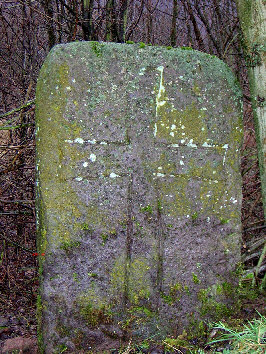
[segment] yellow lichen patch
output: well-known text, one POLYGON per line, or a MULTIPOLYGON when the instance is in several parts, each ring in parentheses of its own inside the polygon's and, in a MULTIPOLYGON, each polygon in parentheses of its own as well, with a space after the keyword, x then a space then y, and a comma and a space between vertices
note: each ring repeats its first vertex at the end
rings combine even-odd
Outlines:
POLYGON ((218 163, 217 161, 207 161, 200 166, 199 165, 195 159, 190 159, 188 163, 189 168, 189 172, 188 172, 191 177, 198 177, 204 180, 216 180, 215 176, 222 176, 223 166, 222 162, 218 163))
POLYGON ((137 304, 138 304, 141 299, 149 299, 150 293, 150 286, 147 274, 150 268, 146 259, 142 258, 143 259, 137 259, 132 262, 131 265, 129 273, 129 297, 132 303, 137 304))
MULTIPOLYGON (((154 171, 155 175, 158 171, 158 173, 167 174, 167 175, 171 174, 175 172, 176 168, 175 162, 170 161, 167 152, 165 151, 166 152, 162 152, 158 160, 154 162, 150 162, 149 165, 149 169, 150 171, 154 171)), ((143 161, 143 165, 146 166, 148 162, 144 161, 143 161)))
POLYGON ((166 180, 162 179, 157 181, 160 194, 160 198, 162 201, 162 205, 164 213, 172 217, 184 216, 185 215, 190 214, 191 210, 191 202, 187 195, 187 190, 189 179, 185 176, 181 176, 177 177, 173 177, 166 180))
POLYGON ((148 274, 149 268, 148 261, 144 258, 139 258, 129 262, 126 258, 122 256, 115 261, 114 266, 110 274, 110 281, 112 292, 114 296, 123 294, 126 290, 127 294, 126 295, 131 303, 137 305, 141 299, 148 299, 150 294, 151 285, 149 283, 149 278, 148 274))
MULTIPOLYGON (((67 64, 63 63, 54 69, 56 74, 53 79, 55 83, 55 90, 49 91, 46 89, 47 83, 51 76, 44 71, 44 77, 39 79, 37 95, 38 97, 37 116, 42 118, 38 121, 39 127, 37 137, 37 146, 45 144, 46 149, 39 147, 37 156, 38 173, 38 177, 40 181, 41 194, 44 213, 46 218, 55 219, 50 224, 49 232, 51 239, 56 244, 70 239, 73 233, 78 227, 76 222, 81 215, 80 208, 84 207, 78 199, 69 182, 75 175, 75 170, 77 162, 85 156, 76 146, 65 141, 72 140, 80 136, 81 129, 76 122, 72 123, 68 122, 64 117, 67 101, 67 89, 69 87, 69 69, 67 64), (39 91, 42 91, 42 96, 38 96, 39 91), (47 188, 41 188, 45 184, 47 188), (60 222, 54 222, 59 218, 60 222), (41 164, 38 163, 41 159, 41 164)), ((40 236, 44 236, 42 230, 40 236)), ((45 240, 41 243, 45 246, 45 240)))
POLYGON ((200 186, 200 200, 202 209, 205 214, 215 215, 219 217, 230 218, 230 215, 228 215, 228 209, 227 207, 229 203, 227 187, 224 181, 210 180, 202 180, 200 186))
MULTIPOLYGON (((173 103, 170 102, 167 96, 166 88, 164 84, 163 71, 164 68, 162 66, 157 69, 161 73, 160 78, 160 82, 157 95, 156 96, 156 117, 157 119, 154 125, 154 137, 160 139, 164 139, 170 143, 181 143, 185 145, 194 143, 199 144, 203 144, 206 140, 208 136, 207 127, 204 121, 205 112, 197 108, 195 101, 184 110, 180 111, 175 108, 173 103)), ((194 88, 198 96, 200 94, 198 86, 196 84, 194 88)))
POLYGON ((157 133, 156 134, 157 138, 161 138, 165 139, 170 143, 180 143, 184 145, 193 144, 202 144, 206 141, 207 137, 207 127, 204 121, 205 113, 196 107, 194 102, 183 111, 179 111, 172 107, 170 103, 166 102, 166 104, 158 109, 157 133))
POLYGON ((201 91, 198 85, 196 84, 195 83, 192 89, 192 90, 195 94, 197 96, 201 96, 201 91))
POLYGON ((94 283, 93 286, 86 291, 79 294, 77 298, 76 302, 79 307, 79 311, 81 316, 85 319, 88 325, 92 326, 96 326, 99 324, 104 324, 111 323, 112 319, 112 316, 108 308, 107 301, 102 295, 99 289, 96 291, 94 283))

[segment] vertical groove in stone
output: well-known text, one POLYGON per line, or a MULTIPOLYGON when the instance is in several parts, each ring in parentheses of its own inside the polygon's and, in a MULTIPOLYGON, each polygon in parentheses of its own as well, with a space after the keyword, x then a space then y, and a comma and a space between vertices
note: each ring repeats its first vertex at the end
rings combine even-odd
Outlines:
POLYGON ((162 292, 163 274, 163 267, 164 247, 164 240, 163 223, 161 209, 161 205, 160 200, 158 194, 158 189, 157 191, 157 206, 156 204, 157 210, 156 209, 157 214, 156 218, 157 224, 157 230, 155 230, 156 234, 157 244, 157 254, 156 285, 157 294, 158 298, 157 303, 162 292))
POLYGON ((129 279, 130 275, 131 257, 131 249, 133 238, 133 208, 132 197, 133 181, 133 177, 131 173, 128 186, 127 207, 127 224, 126 243, 126 247, 125 268, 125 276, 123 300, 123 305, 125 308, 129 300, 129 279))

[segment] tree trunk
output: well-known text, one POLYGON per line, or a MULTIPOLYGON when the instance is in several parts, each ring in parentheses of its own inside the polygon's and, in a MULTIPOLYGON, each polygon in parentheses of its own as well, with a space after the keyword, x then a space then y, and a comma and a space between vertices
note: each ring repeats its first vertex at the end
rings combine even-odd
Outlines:
POLYGON ((147 44, 152 43, 152 35, 153 29, 152 12, 152 4, 151 0, 149 0, 147 4, 146 3, 147 13, 148 11, 147 16, 147 33, 146 42, 149 43, 147 44))
POLYGON ((177 38, 177 33, 176 29, 177 21, 178 9, 177 0, 173 0, 173 9, 172 18, 171 33, 170 38, 171 46, 175 47, 177 38))
POLYGON ((127 21, 128 4, 128 0, 122 0, 121 5, 119 17, 120 18, 118 28, 118 40, 120 43, 124 43, 125 41, 125 36, 127 21))
POLYGON ((93 6, 94 0, 83 0, 83 18, 84 22, 83 29, 83 35, 85 40, 93 40, 94 38, 94 29, 92 19, 93 6))
POLYGON ((115 4, 115 0, 107 0, 106 7, 106 41, 117 42, 117 38, 118 38, 117 34, 116 21, 115 4))
POLYGON ((48 18, 47 23, 47 30, 48 36, 49 50, 55 45, 56 41, 55 32, 53 22, 53 14, 54 16, 53 10, 53 6, 52 1, 46 0, 43 3, 44 9, 46 14, 48 18))
POLYGON ((250 88, 252 99, 257 139, 258 153, 260 168, 261 183, 264 209, 264 214, 266 217, 266 98, 266 31, 266 27, 265 23, 266 19, 266 4, 264 0, 237 0, 238 12, 243 35, 243 40, 249 76, 250 88))

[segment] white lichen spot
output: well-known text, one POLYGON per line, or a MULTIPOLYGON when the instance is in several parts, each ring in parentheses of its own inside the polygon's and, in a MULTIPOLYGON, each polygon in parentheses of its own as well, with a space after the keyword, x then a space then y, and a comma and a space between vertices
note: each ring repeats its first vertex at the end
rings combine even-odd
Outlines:
POLYGON ((73 142, 73 140, 65 140, 65 142, 72 144, 73 142))
POLYGON ((76 82, 75 78, 73 78, 72 81, 74 84, 76 82))
POLYGON ((92 153, 92 155, 91 153, 89 159, 93 162, 97 161, 96 160, 96 155, 92 153))
POLYGON ((180 142, 182 143, 180 144, 184 144, 185 142, 185 140, 183 138, 180 142))
POLYGON ((174 132, 170 132, 169 136, 170 134, 173 138, 174 136, 174 132))
POLYGON ((160 78, 160 82, 159 89, 158 93, 156 97, 156 118, 158 115, 158 108, 166 103, 166 101, 161 99, 165 91, 165 88, 163 84, 163 75, 164 67, 162 66, 160 66, 156 69, 161 73, 160 78))
POLYGON ((187 218, 191 217, 189 216, 191 215, 187 215, 187 218))
POLYGON ((213 180, 215 181, 213 182, 217 184, 219 182, 217 180, 213 180))
POLYGON ((180 165, 184 165, 184 164, 183 160, 180 160, 180 165))
POLYGON ((225 163, 227 151, 226 149, 223 159, 223 166, 225 163))
POLYGON ((214 169, 213 174, 216 174, 216 171, 214 169))
POLYGON ((58 90, 59 88, 60 87, 56 86, 55 89, 58 90))
POLYGON ((115 178, 120 177, 120 176, 113 172, 111 173, 110 173, 109 177, 111 178, 115 178))
POLYGON ((232 197, 231 196, 230 200, 233 204, 237 203, 237 199, 236 199, 232 197))
POLYGON ((88 166, 88 162, 84 162, 83 165, 83 167, 87 167, 88 166))
POLYGON ((177 144, 172 144, 171 147, 172 147, 176 148, 180 146, 177 144))
POLYGON ((157 177, 164 177, 166 175, 162 173, 157 173, 157 177))
POLYGON ((226 144, 222 146, 222 148, 227 150, 229 146, 230 145, 226 144))
POLYGON ((205 141, 202 145, 202 147, 212 147, 212 145, 211 145, 206 142, 205 141))
POLYGON ((144 67, 145 68, 141 68, 139 74, 141 76, 143 76, 145 72, 146 68, 144 67))
POLYGON ((92 144, 96 144, 96 140, 94 139, 92 140, 88 140, 87 143, 92 144))
POLYGON ((201 110, 207 111, 207 108, 206 107, 202 107, 201 110))
POLYGON ((107 145, 107 142, 103 141, 99 143, 101 144, 99 145, 107 145))
POLYGON ((207 221, 209 224, 210 220, 210 217, 207 217, 207 221))
POLYGON ((174 123, 173 125, 172 123, 171 130, 175 130, 176 129, 176 125, 174 123))
POLYGON ((76 177, 75 180, 78 181, 82 181, 84 179, 81 177, 76 177))
POLYGON ((205 129, 206 128, 202 127, 201 130, 204 131, 205 129))
POLYGON ((70 91, 72 89, 70 88, 72 87, 68 86, 67 85, 66 90, 70 91))
POLYGON ((182 124, 181 129, 185 129, 185 126, 183 125, 182 124))
POLYGON ((83 144, 84 142, 85 141, 81 138, 77 138, 73 141, 76 143, 83 144))
POLYGON ((197 148, 197 145, 193 143, 193 139, 189 139, 191 140, 187 143, 187 146, 195 148, 197 148))
POLYGON ((157 125, 155 122, 154 129, 154 137, 156 137, 157 133, 157 125))
POLYGON ((160 166, 159 165, 158 170, 162 170, 162 167, 160 166))

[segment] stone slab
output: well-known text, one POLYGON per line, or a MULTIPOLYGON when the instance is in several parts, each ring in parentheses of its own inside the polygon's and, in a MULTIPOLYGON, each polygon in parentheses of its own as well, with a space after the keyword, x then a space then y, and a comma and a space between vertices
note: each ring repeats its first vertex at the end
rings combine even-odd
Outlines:
POLYGON ((160 340, 182 332, 185 326, 196 331, 204 321, 216 319, 230 313, 234 301, 233 290, 236 279, 234 272, 240 259, 241 219, 241 199, 240 150, 242 138, 240 91, 232 73, 226 65, 217 58, 197 51, 156 47, 108 43, 84 42, 56 46, 49 54, 41 70, 37 90, 37 183, 38 247, 40 258, 41 285, 38 306, 43 351, 49 353, 64 348, 74 351, 82 349, 100 353, 120 346, 128 338, 160 340))

